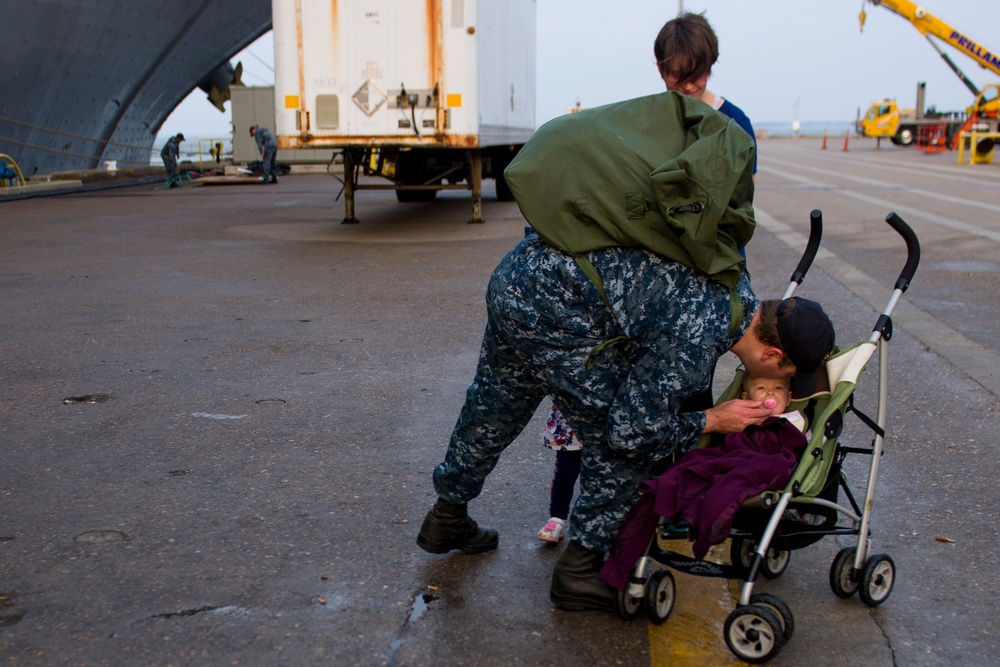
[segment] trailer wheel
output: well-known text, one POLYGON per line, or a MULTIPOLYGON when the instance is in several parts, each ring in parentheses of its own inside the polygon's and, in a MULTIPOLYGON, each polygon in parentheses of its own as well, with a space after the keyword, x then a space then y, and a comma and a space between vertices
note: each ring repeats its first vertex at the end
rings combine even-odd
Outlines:
POLYGON ((395 192, 398 203, 420 203, 431 202, 436 198, 437 190, 403 190, 397 189, 395 192))
POLYGON ((495 185, 497 200, 502 202, 513 201, 514 197, 506 181, 504 174, 501 172, 495 176, 495 185))
MULTIPOLYGON (((428 175, 427 157, 423 152, 414 150, 399 152, 395 158, 395 172, 397 181, 403 185, 413 185, 425 183, 428 175)), ((436 198, 437 190, 404 190, 396 189, 395 192, 398 203, 420 203, 431 202, 436 198)))
POLYGON ((498 201, 513 201, 514 197, 511 191, 504 175, 504 171, 518 152, 518 147, 510 147, 512 148, 494 149, 490 154, 490 164, 491 174, 495 180, 495 190, 498 201))

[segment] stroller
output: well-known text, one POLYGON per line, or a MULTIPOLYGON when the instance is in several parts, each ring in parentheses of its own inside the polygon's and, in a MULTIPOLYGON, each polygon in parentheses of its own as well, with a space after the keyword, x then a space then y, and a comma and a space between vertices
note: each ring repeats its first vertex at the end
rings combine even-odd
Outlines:
MULTIPOLYGON (((661 518, 647 549, 628 575, 627 585, 617 594, 616 611, 627 620, 644 613, 652 623, 665 623, 673 608, 676 587, 670 569, 703 576, 741 580, 739 601, 724 623, 724 638, 731 651, 741 659, 754 664, 772 659, 791 638, 795 623, 789 606, 776 596, 752 591, 759 574, 771 580, 781 575, 789 563, 791 550, 804 548, 827 536, 857 536, 857 545, 841 549, 830 566, 829 583, 835 595, 846 599, 857 593, 863 602, 873 608, 887 601, 896 577, 894 560, 886 554, 872 554, 869 526, 875 487, 885 434, 887 385, 887 344, 892 335, 891 314, 917 269, 920 254, 919 243, 912 229, 893 212, 885 220, 905 240, 908 257, 887 305, 879 317, 869 339, 833 353, 825 362, 826 383, 811 397, 794 397, 789 408, 803 414, 808 443, 786 487, 762 492, 743 503, 734 516, 730 536, 731 565, 700 560, 660 547, 663 543, 688 537, 686 525, 661 518), (877 414, 874 420, 855 406, 855 390, 860 375, 877 348, 879 352, 877 414), (842 463, 853 454, 871 457, 864 497, 860 505, 852 493, 842 463), (839 442, 847 413, 853 413, 874 435, 869 447, 848 447, 839 442), (846 499, 847 505, 837 502, 840 492, 846 499)), ((782 298, 791 297, 814 259, 822 236, 822 213, 812 211, 809 243, 782 298)), ((719 402, 740 396, 743 370, 739 368, 733 381, 720 397, 719 402)), ((712 444, 706 435, 698 447, 712 444)))

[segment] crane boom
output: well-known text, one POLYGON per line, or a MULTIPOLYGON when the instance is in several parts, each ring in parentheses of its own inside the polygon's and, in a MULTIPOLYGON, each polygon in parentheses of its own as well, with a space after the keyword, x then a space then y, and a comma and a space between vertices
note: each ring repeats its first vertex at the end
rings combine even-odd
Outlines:
MULTIPOLYGON (((868 0, 871 4, 884 7, 910 22, 928 41, 952 70, 976 97, 975 102, 965 111, 965 118, 959 127, 955 112, 938 113, 931 119, 922 118, 923 110, 900 110, 894 99, 887 99, 872 105, 863 119, 859 116, 857 127, 859 133, 871 137, 890 137, 894 143, 907 146, 921 129, 928 129, 931 123, 943 129, 949 146, 954 149, 966 136, 976 137, 975 132, 987 133, 975 148, 977 155, 989 154, 991 161, 994 143, 1000 138, 1000 84, 991 83, 980 89, 967 77, 945 51, 940 48, 933 38, 948 44, 995 74, 1000 75, 1000 53, 994 51, 931 13, 924 7, 908 0, 868 0)), ((866 17, 863 7, 859 19, 863 30, 866 17)), ((918 91, 918 104, 922 106, 922 97, 918 91)))
MULTIPOLYGON (((995 51, 934 15, 921 6, 907 0, 868 0, 874 5, 881 5, 908 20, 922 35, 933 36, 950 45, 995 74, 1000 75, 1000 52, 995 51)), ((968 79, 956 71, 968 86, 968 79)), ((953 63, 949 63, 953 70, 957 70, 953 63)), ((944 57, 944 53, 938 48, 939 53, 944 57)))

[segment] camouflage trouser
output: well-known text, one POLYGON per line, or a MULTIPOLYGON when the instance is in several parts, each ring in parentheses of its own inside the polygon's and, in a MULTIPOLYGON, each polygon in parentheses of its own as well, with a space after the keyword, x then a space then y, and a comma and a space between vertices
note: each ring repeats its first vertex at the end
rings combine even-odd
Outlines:
POLYGON ((266 182, 277 179, 276 160, 276 147, 269 146, 264 149, 262 160, 263 177, 266 182))
POLYGON ((554 399, 584 443, 579 495, 570 519, 572 538, 591 550, 608 552, 621 521, 637 499, 637 483, 652 476, 652 461, 618 453, 607 446, 607 417, 617 389, 632 368, 625 349, 620 345, 609 346, 595 352, 594 348, 621 333, 593 286, 578 271, 568 270, 564 258, 522 245, 506 257, 495 270, 487 293, 488 319, 477 370, 451 438, 445 459, 434 471, 434 486, 439 496, 452 503, 465 503, 478 496, 504 449, 519 435, 546 394, 554 399), (523 293, 528 283, 534 291, 530 294, 523 293), (539 274, 550 278, 538 280, 539 274))

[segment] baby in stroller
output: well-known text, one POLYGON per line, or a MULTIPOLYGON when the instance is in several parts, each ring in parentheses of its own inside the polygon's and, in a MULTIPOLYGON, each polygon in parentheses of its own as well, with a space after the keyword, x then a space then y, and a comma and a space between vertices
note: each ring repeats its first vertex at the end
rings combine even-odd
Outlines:
POLYGON ((601 577, 616 588, 623 588, 634 565, 645 552, 656 531, 660 516, 669 519, 671 528, 687 532, 696 559, 703 559, 712 545, 719 544, 729 538, 735 514, 747 499, 771 488, 780 488, 787 483, 807 442, 803 433, 804 419, 797 411, 786 413, 791 397, 789 378, 772 379, 744 374, 741 398, 755 401, 772 410, 772 415, 759 425, 749 427, 742 432, 729 434, 712 446, 694 449, 686 454, 661 475, 640 485, 642 497, 621 527, 616 544, 602 570, 601 577))

